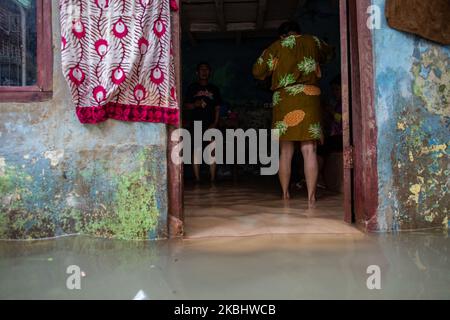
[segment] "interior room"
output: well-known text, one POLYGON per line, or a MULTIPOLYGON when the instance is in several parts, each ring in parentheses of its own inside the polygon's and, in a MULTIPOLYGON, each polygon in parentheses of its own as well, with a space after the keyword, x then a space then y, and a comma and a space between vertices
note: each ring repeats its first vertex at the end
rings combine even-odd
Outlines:
MULTIPOLYGON (((252 74, 252 66, 267 47, 278 39, 277 29, 284 21, 297 21, 301 29, 301 34, 317 36, 334 48, 334 55, 331 62, 321 66, 321 103, 326 143, 318 148, 319 161, 318 204, 315 209, 308 209, 302 156, 297 146, 294 156, 290 186, 292 197, 290 201, 282 201, 278 175, 261 176, 260 171, 261 164, 217 164, 216 182, 211 183, 209 166, 202 163, 200 170, 202 179, 200 183, 195 182, 192 165, 184 165, 184 203, 186 223, 185 228, 186 237, 236 236, 277 233, 347 233, 356 231, 344 223, 343 202, 343 155, 341 142, 329 138, 332 122, 339 121, 339 112, 335 112, 340 97, 340 33, 339 2, 332 0, 283 0, 281 5, 280 1, 271 0, 263 1, 232 0, 228 1, 188 0, 182 2, 181 14, 182 36, 182 85, 184 98, 186 103, 189 86, 197 81, 197 68, 199 63, 207 63, 211 68, 210 82, 220 90, 221 97, 219 129, 222 133, 229 129, 270 129, 272 125, 272 113, 273 105, 271 87, 265 82, 255 80, 252 74)), ((183 109, 183 126, 190 126, 188 112, 183 109)))

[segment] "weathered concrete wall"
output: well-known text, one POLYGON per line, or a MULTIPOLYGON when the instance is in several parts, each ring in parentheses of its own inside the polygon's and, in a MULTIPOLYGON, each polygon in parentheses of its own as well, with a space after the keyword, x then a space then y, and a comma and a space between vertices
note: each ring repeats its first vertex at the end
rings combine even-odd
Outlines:
POLYGON ((61 71, 58 0, 53 0, 54 84, 53 100, 48 102, 23 104, 13 103, 0 103, 0 238, 43 238, 75 233, 81 233, 104 237, 112 237, 126 239, 143 239, 164 237, 166 233, 167 203, 166 170, 166 128, 163 124, 128 123, 111 120, 99 125, 81 125, 76 118, 69 91, 61 71))
MULTIPOLYGON (((450 47, 444 47, 417 37, 390 29, 383 15, 382 29, 374 31, 376 98, 376 111, 378 130, 379 209, 378 222, 381 230, 401 230, 448 226, 448 219, 450 204, 450 47)), ((373 0, 374 4, 380 6, 383 13, 385 0, 373 0)))

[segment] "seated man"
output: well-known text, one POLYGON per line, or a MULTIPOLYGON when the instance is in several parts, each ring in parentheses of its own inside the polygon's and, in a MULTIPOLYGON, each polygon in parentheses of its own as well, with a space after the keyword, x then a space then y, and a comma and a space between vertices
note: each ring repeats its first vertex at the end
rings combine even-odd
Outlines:
MULTIPOLYGON (((209 64, 205 62, 197 64, 197 71, 198 81, 189 86, 185 99, 185 108, 189 114, 189 118, 192 123, 192 128, 194 122, 201 122, 202 126, 202 138, 204 131, 218 127, 219 122, 221 99, 219 88, 208 82, 211 74, 211 68, 209 64)), ((194 158, 193 169, 196 181, 196 182, 200 182, 200 164, 195 164, 201 162, 195 157, 203 153, 194 152, 194 158)), ((210 176, 211 182, 214 182, 216 177, 216 165, 214 162, 210 167, 210 176)), ((214 143, 213 141, 206 144, 214 143)))

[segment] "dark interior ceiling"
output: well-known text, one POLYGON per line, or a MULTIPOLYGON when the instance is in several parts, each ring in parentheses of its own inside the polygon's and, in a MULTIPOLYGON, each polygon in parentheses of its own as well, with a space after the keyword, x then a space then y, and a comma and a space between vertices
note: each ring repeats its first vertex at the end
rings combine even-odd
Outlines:
POLYGON ((270 37, 276 36, 276 30, 282 22, 295 18, 296 13, 311 0, 182 0, 181 14, 183 33, 194 45, 197 40, 208 39, 214 39, 235 38, 239 42, 241 38, 270 37))

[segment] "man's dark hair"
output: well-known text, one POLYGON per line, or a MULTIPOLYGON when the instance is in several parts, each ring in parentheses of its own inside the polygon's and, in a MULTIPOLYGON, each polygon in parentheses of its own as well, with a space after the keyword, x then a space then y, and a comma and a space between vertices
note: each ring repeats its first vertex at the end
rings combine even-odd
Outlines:
POLYGON ((301 33, 301 29, 298 23, 294 21, 288 21, 283 23, 282 23, 278 29, 278 35, 280 36, 284 36, 291 32, 301 33))
POLYGON ((196 69, 198 72, 201 66, 207 66, 210 71, 212 70, 210 69, 212 69, 210 64, 208 62, 204 61, 200 62, 197 65, 196 69))

